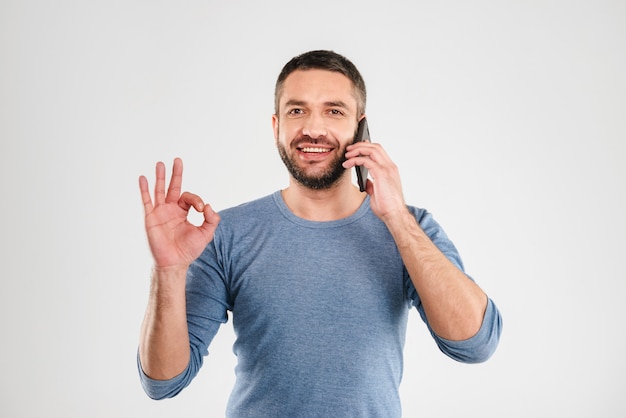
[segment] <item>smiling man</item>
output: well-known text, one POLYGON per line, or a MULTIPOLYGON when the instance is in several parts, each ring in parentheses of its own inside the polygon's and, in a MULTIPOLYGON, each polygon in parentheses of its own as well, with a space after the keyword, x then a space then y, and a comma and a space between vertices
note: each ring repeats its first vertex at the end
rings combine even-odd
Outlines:
POLYGON ((290 174, 288 187, 269 196, 217 213, 197 195, 181 192, 182 162, 176 158, 167 192, 164 165, 157 163, 154 203, 145 177, 140 177, 140 189, 145 211, 145 226, 154 260, 151 291, 141 334, 138 359, 141 382, 151 398, 173 397, 189 384, 198 371, 212 339, 231 310, 236 337, 234 351, 237 356, 236 381, 228 404, 227 417, 322 417, 333 416, 401 417, 399 394, 407 320, 410 308, 418 311, 442 352, 460 362, 482 362, 490 357, 499 342, 501 317, 494 303, 465 272, 457 250, 428 211, 405 204, 398 169, 379 143, 353 142, 358 122, 365 117, 366 92, 364 81, 355 66, 343 56, 330 51, 313 51, 297 56, 286 64, 277 80, 272 125, 278 151, 290 174), (351 168, 363 164, 371 175, 363 193, 352 183, 351 168), (204 223, 197 227, 185 221, 191 207, 204 214, 204 223))
POLYGON ((323 190, 335 185, 347 173, 342 164, 345 160, 346 147, 351 143, 354 137, 355 122, 360 114, 357 113, 357 99, 353 94, 355 89, 350 80, 341 73, 315 69, 293 71, 282 83, 278 92, 278 105, 272 119, 274 131, 280 156, 296 182, 310 189, 323 190))

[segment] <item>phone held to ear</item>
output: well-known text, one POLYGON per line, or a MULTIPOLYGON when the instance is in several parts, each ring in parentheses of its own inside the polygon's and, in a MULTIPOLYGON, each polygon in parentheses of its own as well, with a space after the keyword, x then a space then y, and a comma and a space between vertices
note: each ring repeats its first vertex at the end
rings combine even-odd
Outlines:
MULTIPOLYGON (((357 131, 354 143, 363 141, 370 142, 370 137, 368 125, 366 118, 365 117, 361 119, 358 125, 357 131)), ((362 193, 363 191, 364 193, 368 174, 368 170, 363 166, 355 166, 359 188, 362 193)))

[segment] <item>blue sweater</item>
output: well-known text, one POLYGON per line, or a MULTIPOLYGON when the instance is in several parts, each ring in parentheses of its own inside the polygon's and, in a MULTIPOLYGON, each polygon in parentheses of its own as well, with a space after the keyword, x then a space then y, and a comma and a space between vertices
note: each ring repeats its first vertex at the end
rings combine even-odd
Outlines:
MULTIPOLYGON (((409 309, 414 306, 428 325, 419 297, 408 275, 393 239, 386 227, 371 211, 368 197, 353 216, 336 221, 314 222, 296 217, 285 204, 279 193, 220 212, 221 220, 213 240, 187 271, 187 315, 191 348, 190 361, 186 371, 167 381, 152 380, 139 369, 143 387, 151 398, 173 397, 189 384, 201 366, 209 345, 221 323, 227 322, 227 311, 231 311, 236 338, 234 350, 237 357, 236 382, 227 407, 228 417, 401 417, 399 391, 403 365, 403 350, 409 309)), ((501 325, 500 313, 490 299, 482 326, 476 335, 466 341, 447 341, 430 332, 441 350, 455 360, 471 363, 484 361, 493 353, 499 340, 501 325)), ((462 270, 463 265, 455 247, 429 213, 421 209, 410 207, 423 230, 445 255, 462 270)))

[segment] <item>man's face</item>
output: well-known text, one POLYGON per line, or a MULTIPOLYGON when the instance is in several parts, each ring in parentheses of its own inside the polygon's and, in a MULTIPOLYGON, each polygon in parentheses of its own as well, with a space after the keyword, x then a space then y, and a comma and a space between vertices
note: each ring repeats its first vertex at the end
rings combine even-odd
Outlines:
POLYGON ((293 178, 303 185, 312 189, 325 189, 334 185, 347 171, 341 166, 345 159, 346 146, 353 142, 358 119, 356 98, 352 82, 341 73, 315 69, 315 70, 297 70, 290 74, 284 82, 280 99, 278 114, 273 116, 272 121, 279 154, 293 178))

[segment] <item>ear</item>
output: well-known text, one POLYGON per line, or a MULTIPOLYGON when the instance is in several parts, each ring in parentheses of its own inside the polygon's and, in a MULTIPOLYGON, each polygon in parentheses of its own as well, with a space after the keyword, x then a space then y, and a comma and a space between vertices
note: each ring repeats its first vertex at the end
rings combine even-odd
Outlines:
POLYGON ((363 119, 366 118, 366 114, 364 113, 359 117, 357 122, 359 122, 363 119))
POLYGON ((276 141, 278 140, 279 126, 279 120, 277 115, 273 113, 272 118, 272 128, 274 132, 274 137, 276 141))

